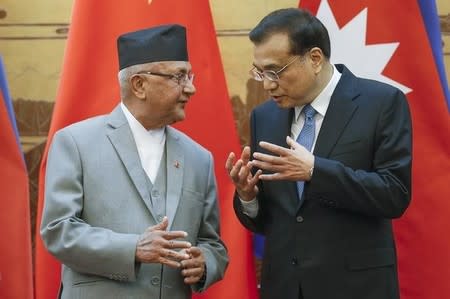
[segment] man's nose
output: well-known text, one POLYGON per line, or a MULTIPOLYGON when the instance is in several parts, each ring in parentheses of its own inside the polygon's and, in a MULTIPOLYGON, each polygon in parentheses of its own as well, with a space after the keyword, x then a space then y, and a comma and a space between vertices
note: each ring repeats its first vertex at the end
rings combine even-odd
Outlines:
POLYGON ((193 82, 189 81, 187 81, 183 88, 183 91, 188 94, 191 95, 195 94, 196 90, 195 86, 194 86, 193 82))
POLYGON ((278 85, 279 84, 275 81, 270 80, 266 78, 264 78, 263 81, 263 88, 266 90, 271 90, 275 89, 278 85))

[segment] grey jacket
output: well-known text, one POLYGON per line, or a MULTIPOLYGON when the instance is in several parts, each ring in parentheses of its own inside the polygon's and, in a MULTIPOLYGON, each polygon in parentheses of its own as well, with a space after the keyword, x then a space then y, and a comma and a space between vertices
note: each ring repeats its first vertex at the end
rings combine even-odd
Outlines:
POLYGON ((185 230, 188 234, 186 240, 201 248, 206 258, 207 277, 204 285, 187 286, 179 270, 157 264, 140 264, 135 262, 135 252, 138 239, 145 229, 159 222, 152 208, 147 179, 141 164, 133 136, 123 111, 118 106, 111 114, 93 118, 74 124, 55 133, 48 157, 46 177, 45 200, 41 229, 41 235, 46 247, 62 264, 62 289, 60 294, 61 298, 144 298, 181 299, 190 298, 192 290, 201 291, 222 278, 228 263, 227 251, 219 235, 219 215, 212 154, 173 127, 166 128, 166 162, 167 166, 166 207, 170 230, 185 230))

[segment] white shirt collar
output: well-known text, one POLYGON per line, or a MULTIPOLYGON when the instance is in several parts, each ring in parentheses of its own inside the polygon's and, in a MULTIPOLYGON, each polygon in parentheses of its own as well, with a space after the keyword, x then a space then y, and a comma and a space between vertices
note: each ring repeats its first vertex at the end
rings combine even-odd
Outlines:
MULTIPOLYGON (((315 99, 311 102, 311 106, 317 111, 317 113, 324 117, 327 110, 333 93, 342 75, 333 64, 333 74, 330 80, 326 86, 315 99)), ((295 106, 295 120, 299 121, 298 119, 302 110, 305 105, 300 106, 295 106)))
POLYGON ((122 101, 120 104, 122 109, 129 124, 132 132, 135 138, 136 142, 142 138, 148 138, 149 134, 153 140, 159 143, 163 143, 162 142, 165 138, 165 127, 157 129, 150 130, 146 130, 142 125, 131 113, 125 105, 124 105, 122 101))
POLYGON ((142 166, 142 167, 153 184, 156 178, 164 150, 166 137, 165 131, 165 127, 153 130, 146 130, 142 125, 131 113, 123 103, 121 103, 121 107, 126 117, 131 129, 142 166))

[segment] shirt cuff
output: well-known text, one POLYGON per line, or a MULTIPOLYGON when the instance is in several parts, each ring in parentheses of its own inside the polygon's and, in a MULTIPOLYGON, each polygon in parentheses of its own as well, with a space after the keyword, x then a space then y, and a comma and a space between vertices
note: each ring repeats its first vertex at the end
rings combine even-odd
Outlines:
POLYGON ((249 201, 245 201, 240 198, 239 197, 242 207, 242 209, 243 213, 251 218, 256 218, 256 217, 258 213, 259 205, 257 199, 255 198, 249 201))

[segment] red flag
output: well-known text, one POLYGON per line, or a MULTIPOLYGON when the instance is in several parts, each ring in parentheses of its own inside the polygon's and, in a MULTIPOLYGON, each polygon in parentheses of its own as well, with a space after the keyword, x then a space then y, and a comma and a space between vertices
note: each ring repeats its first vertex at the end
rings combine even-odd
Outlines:
POLYGON ((416 0, 393 1, 372 0, 350 1, 328 0, 302 0, 299 5, 317 15, 329 30, 332 42, 331 61, 346 64, 359 75, 385 81, 398 87, 406 92, 412 115, 413 127, 413 181, 412 202, 405 215, 394 223, 394 227, 399 259, 399 275, 402 299, 426 299, 443 298, 450 294, 450 240, 447 236, 450 225, 450 118, 446 103, 446 98, 432 52, 419 5, 416 0), (359 65, 353 66, 354 61, 360 61, 359 65), (371 68, 364 69, 367 64, 371 68), (361 47, 356 46, 360 41, 361 47))
MULTIPOLYGON (((195 75, 195 85, 198 91, 187 106, 187 119, 176 126, 213 152, 220 198, 222 236, 229 250, 230 263, 224 280, 216 284, 205 293, 196 298, 256 298, 256 285, 250 236, 238 222, 232 209, 232 196, 234 189, 227 176, 224 166, 229 151, 239 152, 240 148, 231 109, 209 4, 207 0, 187 1, 166 0, 142 1, 82 1, 76 0, 74 6, 69 36, 66 49, 62 74, 46 149, 41 167, 38 208, 38 221, 40 221, 43 204, 44 177, 48 146, 55 131, 67 125, 94 115, 108 113, 119 101, 119 92, 117 78, 118 69, 116 43, 117 36, 125 32, 137 30, 158 24, 179 23, 187 27, 189 56, 195 75)), ((36 299, 54 298, 57 292, 60 276, 58 262, 46 252, 39 235, 38 223, 36 243, 36 299)))
POLYGON ((11 102, 8 94, 2 61, 0 57, 0 139, 3 143, 0 147, 0 164, 2 169, 0 176, 0 188, 1 192, 0 201, 0 237, 0 298, 18 298, 29 299, 33 298, 31 235, 28 184, 28 176, 18 139, 11 102))

